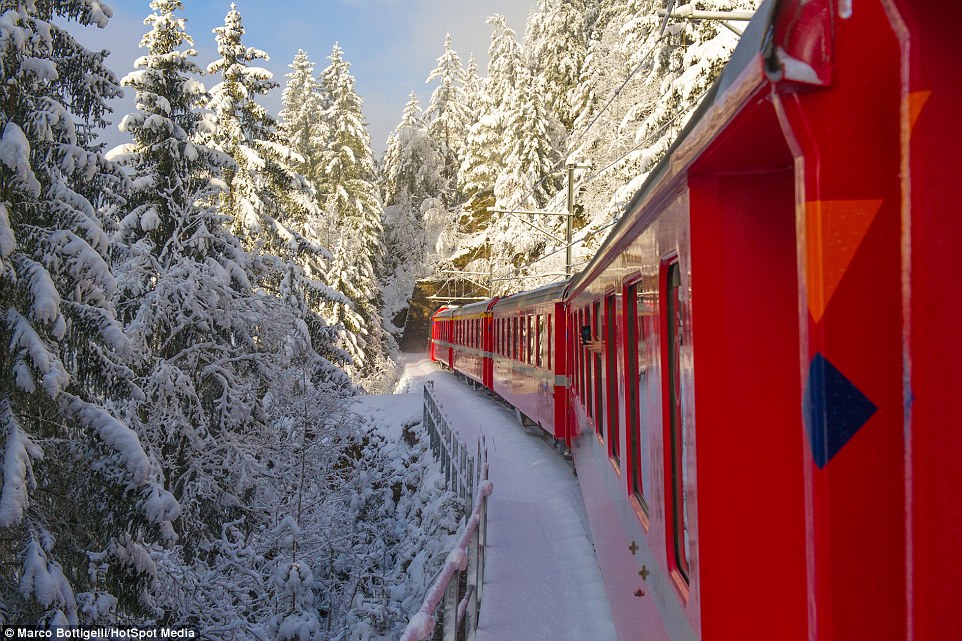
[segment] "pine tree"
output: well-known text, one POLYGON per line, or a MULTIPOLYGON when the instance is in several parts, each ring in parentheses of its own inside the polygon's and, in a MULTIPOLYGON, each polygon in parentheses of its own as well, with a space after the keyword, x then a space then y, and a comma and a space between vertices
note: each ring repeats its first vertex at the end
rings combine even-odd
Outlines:
POLYGON ((539 209, 544 207, 560 186, 558 171, 561 160, 560 151, 563 129, 549 112, 539 89, 539 82, 526 68, 519 73, 519 84, 510 104, 504 105, 508 116, 503 144, 506 153, 504 166, 495 183, 495 195, 498 206, 502 208, 514 207, 539 209))
POLYGON ((338 354, 333 345, 336 330, 328 325, 320 313, 322 306, 342 297, 324 283, 330 252, 318 242, 317 228, 321 213, 314 201, 315 195, 313 185, 293 168, 294 164, 305 164, 303 158, 284 142, 274 118, 254 100, 277 86, 266 69, 249 66, 252 61, 269 59, 266 53, 243 44, 244 29, 241 16, 233 3, 223 25, 214 30, 220 58, 208 66, 208 74, 221 74, 223 81, 211 88, 208 106, 216 118, 217 127, 207 138, 208 144, 230 156, 237 167, 225 170, 226 192, 219 198, 218 211, 233 220, 233 230, 256 259, 256 282, 260 288, 280 297, 309 328, 314 349, 333 359, 338 354))
POLYGON ((120 93, 115 77, 105 66, 106 52, 87 51, 61 24, 67 21, 104 28, 112 11, 92 0, 0 2, 0 284, 3 321, 0 325, 0 449, 4 461, 0 504, 0 623, 31 623, 47 626, 103 623, 143 614, 144 598, 152 589, 155 576, 146 549, 172 534, 170 521, 178 516, 179 504, 162 488, 156 463, 145 451, 135 432, 113 415, 124 397, 140 394, 125 363, 132 349, 118 322, 112 300, 117 285, 106 260, 110 244, 92 204, 83 194, 87 183, 122 185, 121 174, 110 167, 98 151, 91 130, 104 124, 108 100, 120 93))
POLYGON ((484 83, 478 120, 471 127, 468 135, 464 157, 461 168, 462 188, 467 196, 474 198, 482 208, 484 202, 492 192, 494 183, 504 162, 506 152, 501 142, 508 124, 505 106, 510 103, 518 85, 519 72, 525 65, 522 49, 515 38, 516 32, 508 26, 503 15, 497 14, 486 20, 493 28, 489 53, 488 77, 484 83))
POLYGON ((327 133, 322 113, 326 106, 323 102, 320 83, 314 76, 315 65, 303 50, 298 50, 290 67, 292 71, 286 76, 287 80, 282 96, 283 108, 280 113, 281 129, 290 147, 299 157, 299 161, 294 167, 314 183, 318 182, 320 177, 319 152, 327 133))
POLYGON ((261 465, 255 443, 264 426, 262 399, 266 376, 258 346, 266 341, 257 334, 271 329, 263 317, 261 302, 252 290, 252 259, 228 228, 229 220, 217 213, 215 206, 224 189, 223 169, 238 170, 228 155, 198 142, 198 137, 213 135, 213 121, 199 110, 210 99, 202 84, 192 77, 201 71, 192 60, 197 51, 180 46, 193 43, 185 28, 185 20, 174 13, 184 8, 180 0, 153 0, 142 45, 147 52, 122 82, 136 90, 138 111, 125 116, 120 127, 132 135, 134 142, 117 149, 114 157, 128 167, 134 186, 128 198, 128 212, 117 231, 124 244, 120 257, 120 310, 139 357, 135 365, 145 395, 131 416, 142 436, 161 459, 174 492, 185 511, 183 549, 189 562, 221 537, 226 521, 243 520, 245 500, 253 493, 261 465))
MULTIPOLYGON (((451 35, 447 34, 444 45, 444 53, 438 59, 438 65, 429 75, 426 82, 439 81, 438 87, 433 92, 429 106, 425 111, 425 116, 429 122, 429 133, 436 143, 443 161, 442 172, 446 188, 452 192, 457 193, 457 177, 469 124, 469 110, 464 89, 465 75, 459 55, 451 48, 451 35)), ((448 194, 439 194, 443 201, 450 202, 448 194)))
POLYGON ((402 310, 406 309, 416 281, 422 274, 426 249, 423 217, 420 209, 425 200, 438 197, 442 193, 445 182, 441 172, 443 164, 434 138, 430 136, 422 116, 419 101, 412 91, 399 124, 390 137, 382 166, 383 197, 385 205, 383 222, 385 245, 384 275, 382 279, 385 296, 384 318, 393 321, 402 310))
POLYGON ((569 133, 573 130, 575 117, 573 102, 587 50, 586 20, 584 3, 580 0, 539 0, 538 11, 530 17, 525 38, 525 49, 529 57, 529 64, 533 71, 548 111, 569 133))
MULTIPOLYGON (((483 83, 478 65, 473 54, 469 58, 467 65, 464 72, 464 92, 466 111, 466 124, 474 123, 479 117, 483 92, 483 83)), ((466 140, 467 131, 464 134, 466 140)))
POLYGON ((387 349, 379 312, 380 300, 377 270, 383 255, 381 218, 382 208, 378 194, 375 169, 369 134, 361 110, 362 100, 355 91, 355 83, 340 47, 336 43, 329 58, 331 63, 321 74, 322 90, 327 107, 323 113, 327 134, 319 156, 320 174, 317 180, 318 197, 326 218, 328 245, 334 249, 334 257, 329 282, 338 291, 344 293, 351 302, 352 310, 343 309, 342 302, 331 305, 329 315, 336 322, 344 322, 352 337, 345 336, 343 346, 351 352, 355 362, 349 370, 357 380, 376 375, 383 369, 387 349))

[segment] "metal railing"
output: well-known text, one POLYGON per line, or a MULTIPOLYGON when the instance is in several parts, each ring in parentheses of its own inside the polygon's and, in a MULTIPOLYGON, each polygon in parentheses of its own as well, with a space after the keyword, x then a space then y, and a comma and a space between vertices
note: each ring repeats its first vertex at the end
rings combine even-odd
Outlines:
POLYGON ((484 437, 479 439, 477 457, 471 457, 451 428, 433 392, 433 381, 425 383, 424 400, 424 425, 428 430, 432 451, 445 470, 446 485, 465 499, 471 499, 472 510, 465 521, 456 545, 449 554, 440 572, 428 591, 420 608, 411 618, 400 641, 427 641, 435 636, 436 621, 435 614, 440 605, 442 609, 441 632, 443 641, 474 640, 476 632, 483 588, 484 567, 487 533, 487 501, 493 490, 493 485, 488 479, 487 451, 484 437), (462 582, 465 586, 464 595, 460 595, 462 582))
MULTIPOLYGON (((424 386, 423 423, 428 432, 430 444, 434 457, 439 463, 445 475, 445 485, 447 489, 453 491, 466 502, 474 502, 474 489, 481 470, 477 466, 477 457, 472 456, 450 427, 450 422, 443 412, 441 404, 435 397, 433 381, 427 381, 424 386)), ((478 452, 482 452, 480 444, 478 452)))

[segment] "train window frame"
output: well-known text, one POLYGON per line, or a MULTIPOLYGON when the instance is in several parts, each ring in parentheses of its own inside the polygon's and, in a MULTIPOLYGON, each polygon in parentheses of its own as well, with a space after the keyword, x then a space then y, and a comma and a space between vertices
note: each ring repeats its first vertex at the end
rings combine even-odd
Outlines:
POLYGON ((620 471, 621 464, 620 395, 618 368, 617 311, 619 294, 614 290, 610 290, 605 293, 603 301, 603 321, 602 325, 604 350, 605 425, 608 443, 608 454, 613 464, 620 471))
POLYGON ((627 487, 629 498, 647 532, 650 526, 648 494, 652 488, 651 474, 651 426, 647 414, 647 374, 648 342, 651 330, 647 327, 647 314, 640 313, 640 309, 645 303, 642 274, 638 273, 624 280, 624 307, 623 311, 624 327, 624 364, 626 393, 625 398, 625 411, 627 487), (643 381, 646 389, 645 395, 640 392, 643 381))
MULTIPOLYGON (((593 398, 595 429, 598 436, 603 440, 605 435, 604 425, 605 419, 604 388, 604 369, 603 354, 599 351, 590 351, 591 359, 591 367, 593 375, 593 385, 591 393, 593 398)), ((600 297, 591 302, 591 323, 593 339, 597 340, 603 336, 603 319, 602 314, 603 304, 600 297)))
MULTIPOLYGON (((585 408, 585 414, 589 419, 594 420, 594 397, 593 364, 591 354, 587 346, 583 345, 581 347, 582 364, 584 367, 584 388, 582 392, 585 408)), ((582 321, 585 325, 591 326, 591 303, 584 305, 582 321)))
POLYGON ((541 334, 541 315, 536 313, 534 316, 534 338, 533 361, 533 365, 540 368, 542 359, 541 354, 542 341, 541 334))
POLYGON ((684 329, 682 319, 683 308, 681 266, 677 252, 662 257, 659 278, 659 307, 662 349, 661 362, 665 490, 667 561, 670 572, 683 598, 687 601, 691 577, 691 543, 689 535, 691 524, 686 488, 688 478, 684 412, 682 403, 681 350, 684 329))
POLYGON ((547 344, 546 349, 546 366, 549 371, 553 371, 553 353, 554 349, 553 336, 553 326, 552 322, 553 318, 553 314, 549 312, 545 315, 546 330, 547 336, 546 340, 547 344))
POLYGON ((499 352, 500 357, 505 355, 505 320, 507 320, 503 318, 498 319, 499 323, 499 334, 498 338, 499 352))

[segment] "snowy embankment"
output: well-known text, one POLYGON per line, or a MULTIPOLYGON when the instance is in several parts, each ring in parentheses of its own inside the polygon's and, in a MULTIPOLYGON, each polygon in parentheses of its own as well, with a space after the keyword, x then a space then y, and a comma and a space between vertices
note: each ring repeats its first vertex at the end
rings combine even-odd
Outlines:
POLYGON ((536 432, 521 428, 511 410, 479 391, 475 391, 450 374, 441 371, 423 355, 409 356, 397 391, 420 392, 424 380, 434 380, 436 392, 463 443, 472 444, 482 432, 487 438, 491 479, 495 488, 488 512, 488 542, 483 603, 481 607, 477 641, 603 641, 616 638, 594 550, 587 532, 587 521, 578 483, 569 464, 536 432))

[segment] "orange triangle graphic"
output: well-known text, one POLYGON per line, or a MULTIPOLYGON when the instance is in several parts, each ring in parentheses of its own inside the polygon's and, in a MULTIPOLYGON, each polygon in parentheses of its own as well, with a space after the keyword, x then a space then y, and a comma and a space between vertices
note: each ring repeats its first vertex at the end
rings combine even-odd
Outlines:
POLYGON ((808 274, 807 283, 809 308, 815 321, 820 321, 828 305, 850 264, 868 229, 880 210, 883 200, 834 200, 810 201, 806 203, 806 234, 808 274))
POLYGON ((908 111, 910 132, 914 127, 921 113, 931 94, 931 90, 921 90, 908 93, 908 111))

